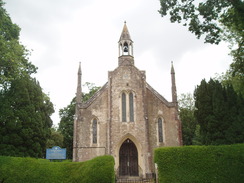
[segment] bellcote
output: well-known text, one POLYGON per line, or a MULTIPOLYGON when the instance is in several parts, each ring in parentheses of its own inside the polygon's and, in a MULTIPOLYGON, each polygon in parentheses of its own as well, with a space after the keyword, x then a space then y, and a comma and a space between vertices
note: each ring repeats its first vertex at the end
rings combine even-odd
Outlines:
POLYGON ((132 41, 127 27, 126 22, 124 22, 124 26, 118 43, 119 51, 119 66, 122 65, 134 65, 133 52, 133 41, 132 41))

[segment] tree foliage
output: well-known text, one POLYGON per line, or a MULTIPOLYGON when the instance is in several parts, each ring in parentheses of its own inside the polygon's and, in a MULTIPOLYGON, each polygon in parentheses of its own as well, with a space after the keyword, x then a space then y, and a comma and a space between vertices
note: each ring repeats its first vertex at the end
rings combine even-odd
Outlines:
POLYGON ((51 128, 51 133, 49 138, 47 139, 46 148, 53 148, 51 147, 55 146, 63 147, 63 136, 57 129, 53 128, 51 128))
POLYGON ((217 44, 223 40, 230 42, 231 54, 233 57, 233 62, 231 65, 231 70, 234 75, 241 75, 243 78, 244 72, 244 49, 243 51, 244 43, 244 0, 160 0, 161 4, 161 8, 159 12, 163 17, 169 14, 171 23, 172 22, 182 23, 185 26, 187 26, 189 31, 195 34, 197 38, 204 36, 205 42, 208 43, 217 44))
POLYGON ((200 125, 200 132, 202 144, 209 145, 227 144, 242 143, 244 142, 244 102, 243 98, 239 95, 238 96, 231 85, 223 87, 220 82, 210 79, 209 83, 208 81, 202 80, 200 85, 196 88, 194 95, 195 99, 195 105, 196 109, 194 114, 198 124, 200 125))
POLYGON ((198 0, 200 1, 193 0, 160 0, 161 4, 161 8, 159 12, 163 17, 169 13, 171 22, 183 23, 184 26, 188 26, 189 31, 195 34, 199 38, 205 34, 205 42, 210 43, 218 44, 222 39, 223 27, 219 23, 231 30, 231 28, 238 30, 238 32, 243 30, 244 20, 243 16, 243 0, 198 0))
POLYGON ((28 59, 29 52, 19 41, 19 33, 20 29, 16 24, 12 23, 11 19, 3 7, 4 3, 0 0, 0 150, 0 155, 16 156, 20 156, 43 157, 46 146, 46 142, 50 134, 50 128, 52 125, 51 114, 54 112, 53 105, 47 95, 43 93, 38 81, 30 76, 38 70, 28 59))
MULTIPOLYGON (((76 98, 73 98, 69 105, 59 110, 59 115, 61 119, 60 121, 58 130, 60 131, 64 138, 64 146, 66 149, 67 153, 67 157, 68 159, 72 159, 73 151, 73 127, 75 111, 75 104, 76 98)), ((88 93, 83 93, 82 96, 82 102, 85 102, 91 98, 101 87, 94 86, 94 84, 92 83, 86 82, 83 86, 87 87, 89 91, 88 93)))
MULTIPOLYGON (((232 74, 234 76, 243 78, 244 74, 244 30, 244 1, 242 0, 228 0, 232 2, 233 6, 233 8, 229 8, 225 14, 221 17, 221 22, 224 26, 224 34, 223 39, 231 43, 230 46, 231 50, 231 54, 233 58, 233 63, 231 64, 230 71, 232 74)), ((244 82, 243 80, 242 78, 242 82, 244 82)))
POLYGON ((59 110, 59 114, 60 118, 61 119, 59 124, 58 131, 60 131, 63 136, 63 145, 66 149, 67 157, 68 159, 72 159, 73 151, 73 127, 75 111, 75 98, 73 98, 70 104, 66 107, 63 107, 65 108, 59 110))
POLYGON ((87 87, 88 91, 88 93, 83 93, 82 96, 82 101, 85 102, 89 100, 101 87, 95 86, 95 84, 93 84, 95 83, 85 82, 86 83, 82 86, 87 87))
POLYGON ((192 95, 193 94, 188 93, 186 94, 181 94, 179 98, 179 111, 180 117, 182 124, 182 131, 183 145, 193 145, 193 140, 195 136, 196 125, 196 121, 194 115, 195 108, 194 105, 194 99, 192 95))
POLYGON ((19 35, 20 29, 16 24, 12 23, 11 19, 4 8, 3 7, 4 3, 0 0, 0 91, 4 89, 6 89, 11 85, 11 81, 12 81, 19 78, 23 76, 27 76, 31 74, 36 72, 37 68, 32 64, 28 61, 29 52, 24 46, 20 44, 19 39, 19 35))
POLYGON ((242 96, 244 99, 244 84, 243 77, 242 77, 239 75, 233 76, 231 72, 228 70, 224 73, 220 74, 216 74, 216 77, 215 75, 214 80, 218 80, 223 86, 227 87, 228 85, 232 85, 234 89, 237 94, 242 96))
POLYGON ((52 121, 50 115, 54 112, 52 103, 50 102, 49 97, 44 94, 39 84, 36 80, 29 77, 25 77, 15 80, 13 80, 9 89, 9 90, 1 94, 0 97, 1 101, 0 106, 0 143, 1 155, 22 156, 38 157, 42 157, 46 147, 46 142, 49 137, 50 133, 50 129, 52 125, 52 121))

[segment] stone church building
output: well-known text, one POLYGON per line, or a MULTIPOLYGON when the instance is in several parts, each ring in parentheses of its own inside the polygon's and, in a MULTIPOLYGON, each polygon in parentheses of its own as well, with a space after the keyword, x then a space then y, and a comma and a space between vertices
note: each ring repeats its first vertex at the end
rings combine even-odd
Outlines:
POLYGON ((76 97, 76 111, 74 125, 73 161, 85 161, 101 155, 112 155, 115 160, 115 169, 117 177, 138 177, 143 178, 150 177, 155 171, 155 166, 153 161, 154 149, 158 147, 173 146, 178 146, 182 145, 181 123, 178 114, 178 108, 175 79, 175 74, 173 64, 171 68, 172 94, 172 102, 168 101, 150 86, 146 81, 146 75, 145 71, 140 70, 135 66, 133 54, 133 42, 125 22, 118 44, 119 55, 118 60, 118 67, 113 70, 108 72, 108 80, 101 89, 94 94, 87 102, 82 102, 81 73, 81 66, 79 66, 78 75, 78 83, 76 97))

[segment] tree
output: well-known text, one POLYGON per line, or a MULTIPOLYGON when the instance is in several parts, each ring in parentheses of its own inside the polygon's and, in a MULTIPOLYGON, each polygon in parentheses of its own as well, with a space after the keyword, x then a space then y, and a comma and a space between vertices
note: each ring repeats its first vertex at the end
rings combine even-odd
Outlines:
POLYGON ((51 147, 55 146, 63 147, 63 136, 57 129, 53 128, 51 128, 51 134, 48 140, 47 139, 46 148, 53 148, 51 147))
POLYGON ((244 139, 244 119, 243 115, 244 109, 244 101, 242 97, 236 94, 232 86, 230 85, 223 87, 220 82, 210 79, 209 83, 202 79, 200 86, 199 84, 194 92, 195 104, 196 109, 194 114, 197 121, 200 127, 200 132, 202 144, 207 145, 230 144, 239 143, 243 143, 244 139))
POLYGON ((20 29, 17 25, 12 23, 11 19, 4 8, 3 7, 4 4, 2 0, 0 0, 0 92, 7 89, 11 85, 11 81, 12 81, 21 77, 25 75, 26 76, 36 72, 37 68, 32 64, 28 61, 29 52, 24 46, 19 43, 19 35, 20 29))
POLYGON ((24 77, 19 79, 13 80, 10 87, 8 91, 0 95, 1 102, 0 107, 0 143, 1 155, 18 156, 43 157, 45 150, 46 146, 46 142, 49 137, 50 133, 50 129, 52 125, 52 121, 50 117, 54 111, 53 106, 48 97, 43 93, 41 88, 39 84, 35 79, 28 77, 24 77))
POLYGON ((223 40, 231 42, 231 54, 233 57, 233 62, 231 65, 231 70, 234 75, 241 75, 243 78, 244 70, 244 53, 243 49, 244 45, 244 1, 242 0, 176 0, 160 0, 161 4, 161 8, 159 12, 163 17, 169 14, 170 16, 170 21, 174 23, 174 22, 183 23, 184 26, 188 26, 188 30, 196 35, 197 39, 205 35, 205 43, 217 44, 223 40))
MULTIPOLYGON (((76 99, 74 98, 73 98, 69 105, 59 110, 59 115, 61 119, 60 121, 58 130, 60 131, 64 138, 64 147, 66 148, 67 156, 68 159, 72 159, 73 151, 73 127, 75 111, 75 104, 76 99)), ((82 102, 85 102, 89 100, 101 87, 94 86, 94 84, 92 83, 86 82, 83 86, 87 87, 89 91, 88 93, 83 93, 82 96, 82 102)))
POLYGON ((101 87, 99 87, 95 86, 95 85, 94 83, 86 82, 85 83, 83 86, 88 88, 88 93, 84 93, 82 94, 82 98, 83 102, 85 102, 91 98, 101 87))
POLYGON ((66 107, 63 107, 65 108, 59 110, 59 115, 61 120, 60 121, 58 130, 63 136, 63 146, 66 148, 67 156, 68 159, 72 159, 73 145, 73 127, 75 111, 75 98, 73 98, 70 104, 66 107))
POLYGON ((233 7, 234 8, 229 8, 226 13, 222 16, 221 22, 225 27, 225 29, 223 39, 232 44, 230 44, 230 48, 233 48, 231 52, 231 54, 233 57, 233 63, 231 64, 230 71, 231 72, 233 76, 242 77, 243 77, 244 73, 244 49, 243 51, 244 43, 244 4, 243 0, 230 0, 228 1, 232 1, 233 7))
POLYGON ((31 77, 31 74, 36 73, 37 69, 32 63, 28 61, 29 52, 19 41, 19 35, 20 29, 17 25, 12 23, 11 19, 3 7, 4 3, 0 0, 0 150, 1 148, 0 155, 16 156, 20 156, 43 157, 44 151, 45 153, 46 142, 50 134, 50 128, 52 125, 51 114, 54 112, 53 105, 47 95, 43 93, 41 88, 37 80, 31 77))
POLYGON ((216 77, 215 75, 214 80, 218 80, 224 87, 226 87, 230 85, 232 85, 234 90, 237 94, 242 96, 244 99, 244 86, 243 77, 239 75, 233 76, 231 72, 231 71, 228 70, 224 73, 220 74, 216 74, 216 77))
POLYGON ((188 93, 186 94, 181 94, 179 98, 179 111, 180 117, 182 124, 182 131, 183 145, 193 145, 193 140, 195 136, 196 125, 196 121, 194 115, 195 108, 194 105, 194 99, 192 95, 193 94, 188 93))

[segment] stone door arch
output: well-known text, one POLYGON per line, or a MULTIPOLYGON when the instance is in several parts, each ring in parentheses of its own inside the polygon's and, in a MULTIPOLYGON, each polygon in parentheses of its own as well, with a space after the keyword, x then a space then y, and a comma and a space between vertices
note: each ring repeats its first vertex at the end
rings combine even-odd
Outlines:
POLYGON ((119 151, 119 175, 122 176, 139 176, 138 169, 138 152, 135 144, 128 138, 122 144, 119 151))

